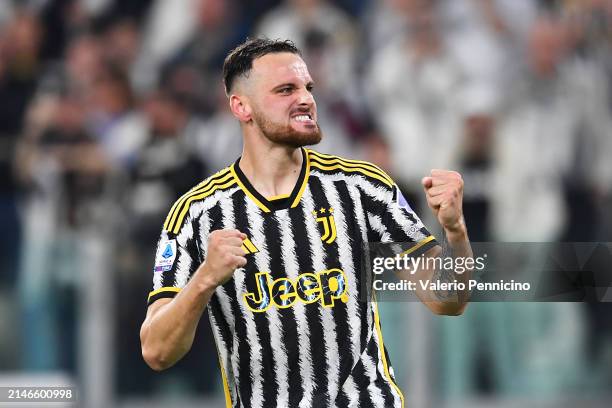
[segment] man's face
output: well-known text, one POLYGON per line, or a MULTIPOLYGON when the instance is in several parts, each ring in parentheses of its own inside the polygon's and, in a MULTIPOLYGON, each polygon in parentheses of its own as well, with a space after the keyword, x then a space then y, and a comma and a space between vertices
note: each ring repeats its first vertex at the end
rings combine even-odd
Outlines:
POLYGON ((289 53, 276 53, 266 55, 257 59, 253 63, 251 74, 247 81, 251 83, 250 99, 252 110, 252 116, 254 123, 270 141, 279 144, 294 147, 317 144, 322 136, 317 121, 316 105, 312 93, 313 82, 303 60, 297 55, 289 53))

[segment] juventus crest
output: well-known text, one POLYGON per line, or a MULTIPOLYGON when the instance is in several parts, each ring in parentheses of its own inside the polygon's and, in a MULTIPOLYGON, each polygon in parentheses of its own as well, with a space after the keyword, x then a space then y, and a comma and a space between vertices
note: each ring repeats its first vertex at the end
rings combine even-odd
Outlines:
POLYGON ((328 244, 330 244, 334 242, 336 238, 336 227, 333 214, 334 210, 333 208, 327 208, 322 207, 319 211, 314 211, 312 212, 317 222, 323 225, 323 232, 321 236, 321 240, 328 244))

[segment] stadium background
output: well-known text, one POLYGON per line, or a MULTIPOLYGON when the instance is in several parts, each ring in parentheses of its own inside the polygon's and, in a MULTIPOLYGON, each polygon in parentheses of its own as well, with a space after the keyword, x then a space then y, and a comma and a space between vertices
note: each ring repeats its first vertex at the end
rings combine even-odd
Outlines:
MULTIPOLYGON (((169 205, 196 181, 232 162, 240 151, 240 130, 228 111, 221 87, 220 70, 224 54, 249 34, 292 39, 301 47, 315 83, 321 124, 326 137, 319 151, 374 161, 394 177, 428 225, 435 226, 424 207, 419 179, 434 167, 458 169, 465 177, 465 214, 472 241, 611 241, 612 135, 612 0, 388 0, 384 1, 262 0, 1 0, 0 15, 0 385, 73 384, 80 390, 82 407, 223 406, 217 358, 204 320, 193 349, 177 366, 162 373, 152 372, 141 359, 138 334, 151 281, 154 245, 169 205)), ((607 304, 557 303, 473 303, 462 317, 433 317, 418 303, 387 303, 380 305, 385 342, 410 407, 472 407, 609 406, 612 387, 612 309, 607 304)))

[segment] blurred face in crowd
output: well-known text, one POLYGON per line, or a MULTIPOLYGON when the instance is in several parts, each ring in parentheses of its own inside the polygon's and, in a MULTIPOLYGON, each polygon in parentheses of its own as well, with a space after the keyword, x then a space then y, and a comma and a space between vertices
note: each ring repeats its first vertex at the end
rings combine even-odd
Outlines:
POLYGON ((494 115, 484 112, 481 113, 473 113, 464 118, 465 146, 469 155, 473 158, 483 157, 487 155, 492 139, 495 126, 494 115))
POLYGON ((134 60, 138 51, 139 43, 139 35, 138 30, 135 24, 128 20, 124 20, 117 23, 110 28, 103 38, 106 44, 112 44, 112 46, 103 48, 106 59, 120 66, 128 68, 134 60))
POLYGON ((244 94, 244 103, 250 113, 246 125, 256 126, 267 139, 275 143, 295 147, 317 144, 322 138, 317 121, 317 113, 316 104, 312 93, 313 81, 303 60, 297 55, 289 53, 273 53, 260 57, 253 62, 253 67, 248 77, 240 79, 239 92, 244 94))
POLYGON ((74 40, 69 46, 67 52, 67 69, 71 79, 77 86, 85 86, 90 85, 99 74, 102 64, 102 55, 101 46, 98 39, 88 35, 84 35, 74 40))
POLYGON ((390 9, 410 17, 422 11, 420 10, 431 8, 431 4, 426 0, 385 0, 385 1, 390 9))
POLYGON ((16 56, 35 56, 38 52, 41 40, 41 28, 40 23, 35 16, 27 13, 23 13, 18 15, 10 24, 5 34, 7 38, 6 45, 10 53, 16 56))
POLYGON ((320 5, 321 1, 322 0, 291 0, 290 2, 293 7, 300 13, 308 15, 310 13, 320 5))
POLYGON ((224 0, 199 0, 198 14, 200 26, 206 28, 217 28, 228 20, 228 1, 224 0))
POLYGON ((55 122, 56 126, 68 134, 75 133, 83 129, 85 120, 85 114, 82 102, 74 97, 69 96, 61 99, 58 104, 56 113, 55 122))
POLYGON ((539 74, 545 75, 553 73, 563 58, 566 47, 567 33, 561 23, 548 20, 540 20, 535 23, 530 33, 529 40, 529 61, 533 70, 539 74))
POLYGON ((128 110, 131 104, 131 97, 129 85, 127 79, 121 79, 107 73, 102 73, 95 81, 92 88, 91 99, 92 107, 107 115, 114 116, 122 113, 128 110))
POLYGON ((154 133, 161 136, 168 137, 179 136, 181 128, 184 124, 185 112, 179 105, 175 103, 169 98, 160 93, 150 96, 145 102, 144 107, 144 111, 154 133))

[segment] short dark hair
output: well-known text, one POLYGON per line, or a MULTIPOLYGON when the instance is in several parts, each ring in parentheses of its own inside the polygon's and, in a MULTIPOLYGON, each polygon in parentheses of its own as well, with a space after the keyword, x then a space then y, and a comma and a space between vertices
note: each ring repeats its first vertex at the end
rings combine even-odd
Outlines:
POLYGON ((232 50, 225 59, 223 66, 223 79, 226 93, 229 95, 236 78, 242 75, 247 75, 252 68, 254 60, 268 54, 275 53, 282 53, 286 52, 302 56, 301 52, 291 40, 273 40, 266 38, 255 38, 253 39, 247 38, 247 40, 232 50))

